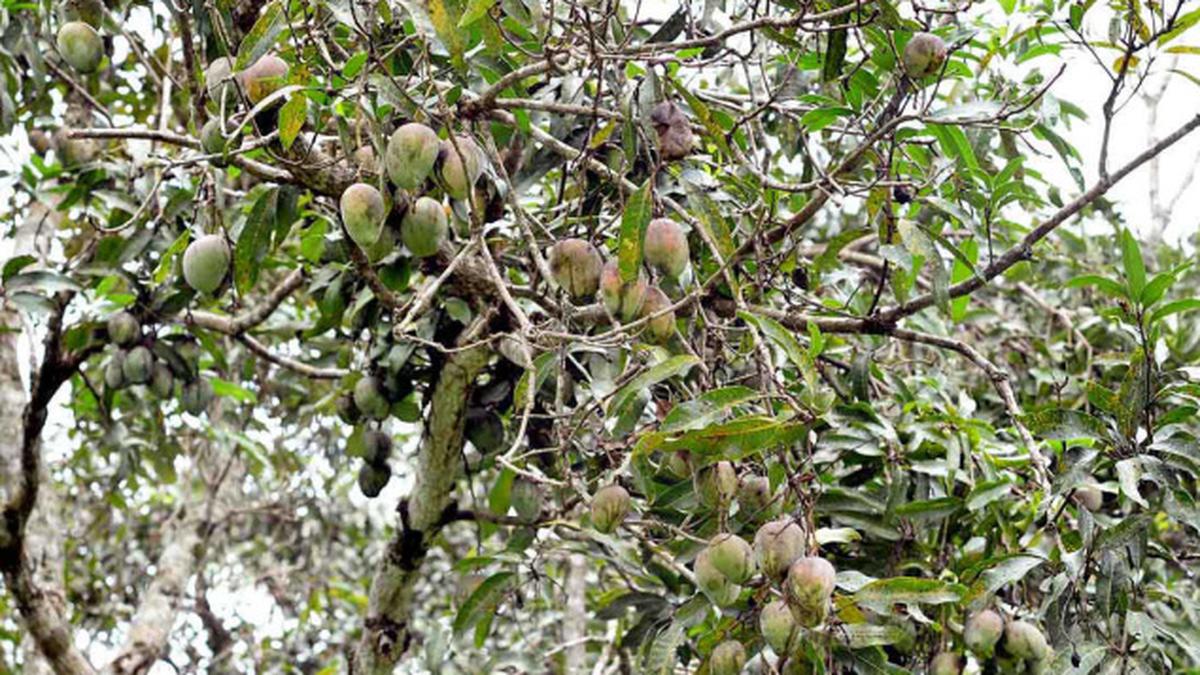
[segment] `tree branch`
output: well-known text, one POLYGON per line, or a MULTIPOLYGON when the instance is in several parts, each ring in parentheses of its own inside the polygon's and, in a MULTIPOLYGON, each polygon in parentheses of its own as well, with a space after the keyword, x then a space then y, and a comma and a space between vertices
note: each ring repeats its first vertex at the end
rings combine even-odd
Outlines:
MULTIPOLYGON (((1033 246, 1070 218, 1103 195, 1124 177, 1180 140, 1200 126, 1200 114, 1197 114, 1171 134, 1144 151, 1119 169, 1096 183, 1088 190, 1033 229, 1018 243, 1007 250, 977 275, 951 286, 948 291, 951 298, 958 297, 972 293, 1019 262, 1032 258, 1033 246)), ((904 317, 914 314, 934 304, 935 300, 933 293, 925 293, 903 304, 886 309, 880 313, 880 319, 886 322, 893 323, 904 317)))
MULTIPOLYGON (((40 436, 47 417, 47 409, 54 394, 74 370, 83 356, 64 358, 61 352, 62 319, 67 305, 67 298, 60 298, 57 310, 48 321, 42 364, 33 374, 30 398, 26 401, 20 379, 17 340, 20 332, 9 330, 0 333, 0 430, 6 440, 0 447, 0 568, 26 629, 42 654, 57 673, 71 675, 91 675, 95 670, 84 656, 76 649, 61 590, 41 588, 31 573, 34 566, 27 544, 26 527, 37 500, 41 475, 40 436)), ((0 320, 10 329, 19 323, 16 313, 6 307, 0 314, 0 320)))
POLYGON ((381 675, 392 672, 395 665, 407 649, 411 638, 409 623, 415 583, 428 550, 444 523, 442 514, 450 504, 452 491, 461 470, 461 453, 467 404, 475 379, 490 359, 491 351, 483 345, 452 352, 442 370, 431 395, 426 434, 417 457, 416 480, 410 496, 400 504, 400 528, 377 567, 370 591, 368 610, 362 637, 352 658, 351 673, 381 675))

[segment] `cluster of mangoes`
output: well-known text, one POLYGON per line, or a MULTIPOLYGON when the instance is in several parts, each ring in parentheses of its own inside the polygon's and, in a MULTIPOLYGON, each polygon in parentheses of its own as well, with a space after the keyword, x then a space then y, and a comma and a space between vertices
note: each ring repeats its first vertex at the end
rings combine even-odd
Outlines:
MULTIPOLYGON (((381 379, 371 374, 358 379, 350 392, 342 395, 337 402, 339 415, 347 424, 357 424, 361 422, 382 422, 390 416, 394 396, 381 379)), ((392 470, 389 461, 393 448, 393 441, 382 429, 373 428, 363 431, 361 456, 364 462, 358 473, 358 483, 363 494, 370 498, 378 496, 391 478, 392 470)))
MULTIPOLYGON (((119 311, 107 318, 106 327, 109 339, 115 346, 104 371, 105 386, 114 390, 134 385, 143 385, 161 399, 171 398, 175 390, 175 373, 166 361, 155 357, 151 342, 144 336, 140 322, 134 315, 126 311, 119 311)), ((188 377, 180 389, 180 404, 183 410, 196 415, 206 410, 214 395, 212 385, 202 377, 187 373, 188 377)))
POLYGON ((374 261, 382 258, 395 248, 395 237, 387 225, 389 212, 394 208, 404 208, 399 222, 399 237, 405 249, 416 259, 435 255, 447 241, 449 230, 447 208, 426 189, 431 179, 450 199, 467 200, 483 171, 486 159, 484 153, 470 136, 460 135, 444 140, 431 128, 418 122, 409 122, 397 128, 388 139, 384 160, 385 174, 399 191, 391 201, 376 186, 365 182, 356 183, 345 189, 340 198, 341 217, 348 237, 374 261))
MULTIPOLYGON (((732 462, 720 461, 692 470, 692 461, 685 451, 667 456, 663 468, 676 479, 691 476, 696 499, 702 506, 724 512, 736 503, 738 521, 749 524, 766 520, 755 532, 752 543, 735 533, 724 531, 714 535, 693 560, 693 573, 698 590, 720 608, 737 603, 746 584, 757 587, 765 584, 777 589, 772 599, 758 609, 758 628, 764 642, 778 655, 794 655, 801 649, 806 631, 820 627, 826 622, 836 583, 836 568, 828 559, 812 554, 812 546, 797 523, 788 517, 776 518, 782 506, 782 495, 774 494, 767 478, 750 473, 740 477, 732 462), (753 581, 759 574, 761 583, 753 581)), ((1015 619, 1006 622, 997 612, 986 608, 967 617, 961 643, 982 663, 994 661, 1002 672, 1044 672, 1054 653, 1042 631, 1031 622, 1015 619)), ((595 491, 590 506, 590 525, 599 532, 612 533, 621 525, 634 506, 627 489, 614 482, 595 491)), ((708 656, 708 671, 716 675, 739 674, 748 659, 744 644, 732 639, 719 643, 708 656)), ((961 675, 965 664, 960 653, 947 649, 933 656, 929 670, 930 675, 961 675)), ((801 660, 788 659, 789 664, 802 668, 801 660)))
MULTIPOLYGON (((693 563, 693 573, 698 590, 720 608, 732 605, 741 597, 743 588, 760 573, 763 582, 779 589, 778 597, 763 607, 759 616, 759 627, 765 641, 779 654, 794 653, 804 630, 818 627, 825 622, 835 586, 836 570, 828 560, 811 554, 803 530, 789 517, 774 519, 780 508, 781 496, 773 493, 768 478, 751 473, 740 478, 732 462, 722 461, 692 469, 688 453, 675 453, 667 458, 666 469, 677 478, 691 476, 696 500, 706 508, 727 511, 736 501, 740 521, 750 524, 767 520, 756 531, 752 544, 735 532, 719 532, 697 554, 693 563)), ((597 490, 592 499, 590 513, 591 526, 600 532, 611 533, 622 523, 632 507, 631 498, 626 488, 614 483, 597 490)), ((746 660, 746 648, 737 640, 727 640, 716 647, 709 657, 709 673, 739 673, 746 660)))
MULTIPOLYGON (((656 285, 651 285, 642 269, 633 281, 623 281, 616 260, 605 262, 596 247, 583 239, 569 238, 553 244, 548 253, 548 264, 555 281, 568 295, 577 300, 589 299, 598 291, 607 310, 613 317, 626 322, 648 317, 645 332, 652 343, 665 343, 675 332, 675 318, 670 298, 656 285)), ((677 279, 684 273, 690 258, 687 236, 682 226, 668 218, 655 218, 648 223, 643 242, 643 258, 646 264, 662 276, 677 279)))
MULTIPOLYGON (((963 630, 963 645, 982 663, 994 662, 996 672, 1025 672, 1044 673, 1054 653, 1045 636, 1037 626, 1027 621, 1016 619, 1006 621, 998 612, 990 609, 983 609, 972 614, 968 617, 963 630)), ((930 675, 959 675, 963 669, 962 659, 959 654, 949 651, 943 651, 935 656, 931 663, 930 675)), ((983 671, 990 672, 994 669, 989 665, 983 671)))

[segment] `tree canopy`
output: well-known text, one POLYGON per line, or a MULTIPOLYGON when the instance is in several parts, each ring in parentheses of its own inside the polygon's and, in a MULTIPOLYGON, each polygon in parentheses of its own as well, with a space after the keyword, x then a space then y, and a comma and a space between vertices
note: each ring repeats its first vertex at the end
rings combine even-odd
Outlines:
MULTIPOLYGON (((1199 339, 1195 238, 1167 246, 1158 223, 1127 223, 1108 190, 1134 172, 1151 170, 1200 125, 1199 111, 1128 156, 1111 150, 1129 106, 1200 82, 1194 62, 1200 9, 1187 2, 794 0, 656 3, 624 0, 167 0, 8 1, 0 10, 0 131, 24 159, 4 165, 0 379, 0 673, 340 672, 785 673, 1165 673, 1200 668, 1199 339), (1106 97, 1088 110, 1058 93, 1085 61, 1106 97), (1089 166, 1066 132, 1086 124, 1099 161, 1089 166)), ((1165 223, 1176 204, 1153 184, 1150 211, 1165 223)))

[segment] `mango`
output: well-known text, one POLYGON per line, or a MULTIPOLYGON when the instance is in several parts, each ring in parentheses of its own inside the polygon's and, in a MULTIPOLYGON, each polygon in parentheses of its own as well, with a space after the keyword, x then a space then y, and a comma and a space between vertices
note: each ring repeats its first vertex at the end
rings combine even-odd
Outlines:
POLYGON ((1006 652, 1016 658, 1028 661, 1041 661, 1050 657, 1053 651, 1041 630, 1031 623, 1021 620, 1017 620, 1008 623, 1004 630, 1004 648, 1006 652))
POLYGON ((98 68, 104 57, 104 48, 102 40, 96 30, 91 26, 81 21, 73 21, 62 24, 57 34, 56 43, 59 52, 65 61, 73 68, 82 73, 92 73, 98 68))
POLYGON ((677 278, 683 273, 690 259, 689 249, 686 234, 679 224, 669 218, 656 218, 648 224, 643 243, 643 257, 646 263, 663 274, 672 278, 677 278))
POLYGON ((352 240, 360 247, 366 249, 377 242, 381 234, 387 213, 386 205, 380 192, 374 187, 365 183, 355 183, 344 189, 340 199, 340 211, 344 227, 352 240))
POLYGON ((799 625, 811 628, 819 625, 825 620, 836 581, 836 570, 830 562, 818 556, 807 556, 796 559, 789 568, 784 584, 786 601, 799 625))
POLYGON ((144 346, 136 346, 127 353, 124 360, 123 368, 124 378, 127 383, 136 384, 145 384, 149 382, 153 373, 154 363, 153 356, 149 349, 144 346))
POLYGON ((624 520, 630 510, 631 500, 627 491, 621 486, 617 484, 611 484, 599 489, 593 496, 590 509, 592 526, 598 531, 604 533, 612 533, 624 520))
POLYGON ((779 581, 785 576, 793 562, 803 555, 805 548, 804 535, 798 526, 788 518, 765 523, 756 533, 754 539, 754 549, 759 567, 768 578, 779 581))
POLYGON ((440 143, 438 176, 445 191, 451 198, 460 200, 468 198, 475 184, 481 175, 484 159, 483 153, 473 139, 464 135, 458 135, 456 139, 458 149, 457 153, 454 144, 447 140, 440 143))
POLYGON ((154 366, 150 384, 152 391, 160 398, 165 399, 171 396, 174 390, 174 375, 170 368, 165 364, 156 361, 154 366))
POLYGON ((414 257, 422 258, 435 255, 447 238, 448 226, 446 213, 441 203, 434 199, 424 196, 417 199, 409 208, 402 219, 401 228, 401 238, 404 245, 414 257))
POLYGON ((106 387, 110 389, 119 389, 125 386, 126 382, 124 375, 124 367, 125 353, 118 351, 112 354, 104 370, 104 378, 106 387))
POLYGON ((107 320, 106 325, 109 339, 121 347, 128 347, 137 341, 141 335, 141 327, 139 321, 131 314, 125 311, 121 311, 111 315, 107 320))
POLYGON ((375 498, 380 494, 391 478, 391 470, 389 465, 385 463, 379 466, 364 463, 360 468, 358 475, 358 484, 361 491, 367 498, 375 498))
POLYGON ((539 484, 523 477, 518 476, 513 482, 510 493, 510 504, 522 521, 529 523, 536 521, 541 514, 544 498, 542 488, 539 484))
POLYGON ((936 35, 925 32, 921 32, 914 35, 906 45, 902 55, 902 65, 905 73, 915 81, 937 73, 941 68, 947 57, 947 49, 943 40, 936 35))
MULTIPOLYGON (((675 315, 673 309, 650 319, 645 326, 644 334, 649 341, 655 344, 666 344, 675 333, 675 315)), ((638 318, 650 317, 672 306, 671 299, 656 286, 649 286, 638 318)))
POLYGON ((710 561, 714 567, 728 578, 734 584, 743 584, 750 579, 754 573, 756 565, 752 548, 745 540, 735 534, 723 533, 715 536, 711 539, 708 548, 710 561))
POLYGON ((693 572, 698 588, 716 605, 720 607, 728 606, 736 602, 740 594, 741 589, 711 563, 710 550, 706 547, 697 556, 693 564, 693 572))
MULTIPOLYGON (((217 111, 231 111, 236 108, 238 101, 236 79, 233 75, 234 60, 229 57, 220 57, 213 60, 204 71, 205 86, 208 96, 217 111)), ((220 117, 219 113, 216 117, 220 117)))
POLYGON ((353 398, 356 408, 369 418, 379 420, 387 418, 390 412, 390 405, 385 395, 379 380, 373 376, 367 376, 358 380, 353 391, 353 398))
POLYGON ((645 301, 648 288, 648 284, 644 273, 639 270, 637 279, 631 282, 623 283, 620 276, 619 267, 617 261, 609 261, 604 266, 601 272, 599 283, 600 293, 605 306, 610 314, 624 322, 629 322, 635 320, 641 311, 645 301))
POLYGON ((385 163, 388 176, 395 185, 406 190, 413 190, 421 186, 430 175, 437 161, 441 147, 441 142, 434 130, 424 124, 416 123, 409 123, 401 126, 391 135, 386 150, 385 163))
POLYGON ((952 652, 941 652, 934 657, 931 662, 929 672, 930 675, 961 675, 962 667, 960 656, 952 652))
POLYGON ((726 640, 715 647, 709 659, 709 675, 739 675, 746 663, 746 654, 744 646, 736 640, 726 640))
POLYGON ((557 284, 575 299, 585 299, 594 295, 599 285, 603 260, 595 247, 584 239, 569 238, 555 244, 548 253, 548 264, 557 284))
POLYGON ((379 430, 367 430, 363 436, 363 458, 366 463, 377 467, 386 465, 387 461, 392 453, 393 443, 391 437, 379 430))
POLYGON ((284 86, 288 77, 289 69, 288 63, 276 55, 268 53, 264 55, 240 73, 239 78, 242 88, 252 105, 256 105, 284 86))
POLYGON ((187 284, 198 292, 211 295, 220 288, 229 270, 231 259, 231 252, 230 248, 222 235, 210 234, 199 238, 190 243, 184 253, 182 264, 184 278, 187 284))
POLYGON ((1004 621, 999 614, 992 610, 987 609, 977 612, 969 617, 964 629, 964 643, 968 649, 981 659, 986 659, 992 656, 996 645, 1004 631, 1004 621))
POLYGON ((759 620, 759 628, 765 642, 779 655, 788 655, 797 638, 797 627, 793 616, 786 603, 780 600, 773 600, 761 609, 759 620))
POLYGON ((187 412, 194 415, 198 415, 206 410, 214 397, 214 392, 211 384, 206 379, 198 378, 182 386, 180 399, 181 407, 187 412))
POLYGON ((727 461, 721 461, 702 468, 694 474, 693 483, 694 490, 700 503, 709 508, 718 508, 728 505, 736 493, 738 482, 736 471, 731 463, 727 461))

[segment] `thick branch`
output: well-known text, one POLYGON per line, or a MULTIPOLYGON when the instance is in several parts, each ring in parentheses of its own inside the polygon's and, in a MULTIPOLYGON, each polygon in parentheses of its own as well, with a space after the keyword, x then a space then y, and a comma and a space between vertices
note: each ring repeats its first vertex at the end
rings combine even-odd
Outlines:
MULTIPOLYGON (((141 127, 129 127, 127 128, 87 128, 70 130, 69 137, 74 138, 118 139, 140 139, 156 141, 192 149, 201 149, 199 140, 188 136, 166 131, 154 130, 141 127)), ((230 161, 261 179, 284 183, 295 183, 300 182, 292 173, 267 164, 237 155, 236 150, 230 153, 230 161)))
POLYGON ((390 673, 407 648, 411 638, 409 619, 412 609, 414 585, 429 547, 444 523, 442 515, 451 502, 451 494, 460 472, 466 409, 473 383, 490 358, 491 351, 482 345, 450 353, 431 395, 426 434, 417 458, 416 481, 410 495, 400 507, 401 517, 400 529, 378 565, 372 584, 363 635, 352 660, 352 673, 379 675, 390 673))
MULTIPOLYGON (((26 526, 37 500, 41 475, 40 436, 46 420, 48 407, 53 395, 76 367, 78 361, 62 358, 60 346, 62 318, 66 303, 62 301, 59 311, 52 315, 47 328, 42 366, 33 373, 31 397, 26 401, 20 378, 17 345, 19 332, 8 330, 0 332, 0 430, 5 440, 0 448, 0 569, 26 629, 45 658, 58 674, 90 675, 95 670, 75 647, 61 590, 41 587, 33 575, 34 564, 27 546, 26 526)), ((0 315, 0 323, 11 330, 20 324, 16 313, 6 308, 0 315)))

